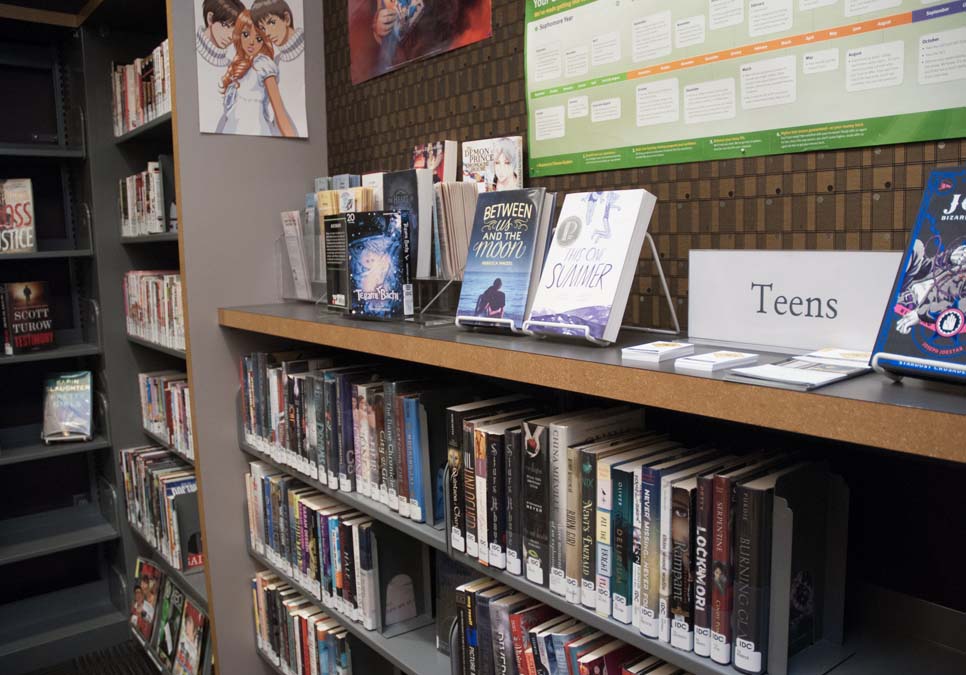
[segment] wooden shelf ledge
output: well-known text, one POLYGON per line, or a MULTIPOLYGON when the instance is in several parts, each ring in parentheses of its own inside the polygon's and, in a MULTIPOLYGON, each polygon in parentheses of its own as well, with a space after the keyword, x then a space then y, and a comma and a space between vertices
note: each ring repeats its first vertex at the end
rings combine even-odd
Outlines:
MULTIPOLYGON (((354 320, 302 303, 279 304, 219 309, 219 321, 221 326, 466 372, 817 437, 956 462, 966 462, 966 443, 959 442, 966 427, 966 388, 910 379, 898 386, 880 375, 871 374, 808 393, 722 381, 721 376, 683 375, 674 372, 671 364, 654 367, 621 364, 620 347, 667 337, 636 332, 624 334, 615 346, 608 348, 465 331, 452 326, 425 327, 407 322, 369 322, 354 320)), ((787 358, 787 354, 760 352, 762 364, 787 358)), ((710 345, 697 352, 714 350, 710 345)))

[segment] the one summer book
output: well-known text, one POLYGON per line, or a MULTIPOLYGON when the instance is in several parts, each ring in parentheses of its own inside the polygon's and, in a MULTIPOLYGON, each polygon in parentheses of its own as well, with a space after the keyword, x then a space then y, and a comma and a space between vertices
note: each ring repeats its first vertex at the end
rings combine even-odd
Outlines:
POLYGON ((966 167, 931 171, 925 189, 915 225, 886 309, 873 352, 878 357, 876 368, 892 374, 961 382, 966 382, 966 167))
POLYGON ((478 198, 456 321, 462 327, 481 327, 520 333, 533 296, 533 289, 540 275, 555 195, 546 193, 544 188, 481 193, 478 198))
POLYGON ((615 341, 619 332, 640 252, 656 201, 653 195, 642 189, 602 192, 576 193, 566 195, 525 328, 537 334, 583 338, 598 344, 608 344, 615 341))
POLYGON ((395 212, 363 212, 345 214, 348 253, 349 301, 349 314, 354 317, 372 319, 396 319, 413 315, 413 292, 409 274, 410 248, 408 215, 395 212))

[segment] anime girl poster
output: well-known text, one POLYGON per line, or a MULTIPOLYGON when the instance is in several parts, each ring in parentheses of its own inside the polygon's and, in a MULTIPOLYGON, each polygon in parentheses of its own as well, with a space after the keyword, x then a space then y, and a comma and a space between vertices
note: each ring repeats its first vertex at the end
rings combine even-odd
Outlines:
POLYGON ((206 133, 307 138, 307 118, 305 96, 305 44, 303 0, 195 0, 195 9, 200 131, 206 133))
POLYGON ((347 0, 352 83, 357 84, 388 72, 414 60, 436 55, 480 41, 492 35, 491 18, 491 0, 347 0))

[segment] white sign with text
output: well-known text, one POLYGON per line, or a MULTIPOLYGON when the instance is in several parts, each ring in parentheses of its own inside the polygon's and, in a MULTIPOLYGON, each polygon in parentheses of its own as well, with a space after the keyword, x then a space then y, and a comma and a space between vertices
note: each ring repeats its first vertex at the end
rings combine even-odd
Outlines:
POLYGON ((721 251, 713 250, 691 250, 689 260, 689 304, 688 331, 690 338, 798 350, 812 350, 826 346, 868 351, 872 348, 902 256, 902 252, 721 251))

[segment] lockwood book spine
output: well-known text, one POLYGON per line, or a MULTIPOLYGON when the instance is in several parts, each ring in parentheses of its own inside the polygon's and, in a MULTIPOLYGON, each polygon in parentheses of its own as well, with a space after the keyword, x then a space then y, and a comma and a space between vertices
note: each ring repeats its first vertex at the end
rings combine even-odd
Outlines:
POLYGON ((698 656, 710 657, 711 649, 711 614, 712 580, 711 570, 714 521, 714 499, 713 476, 707 475, 698 477, 694 512, 695 516, 694 538, 694 651, 698 656))
POLYGON ((385 212, 345 213, 349 268, 349 315, 357 318, 380 319, 395 319, 413 315, 413 290, 409 271, 410 239, 408 227, 401 214, 385 212))
POLYGON ((4 312, 6 316, 5 331, 5 351, 9 356, 39 350, 51 349, 55 346, 54 323, 49 297, 49 287, 46 281, 30 281, 26 282, 8 282, 4 287, 4 312))

